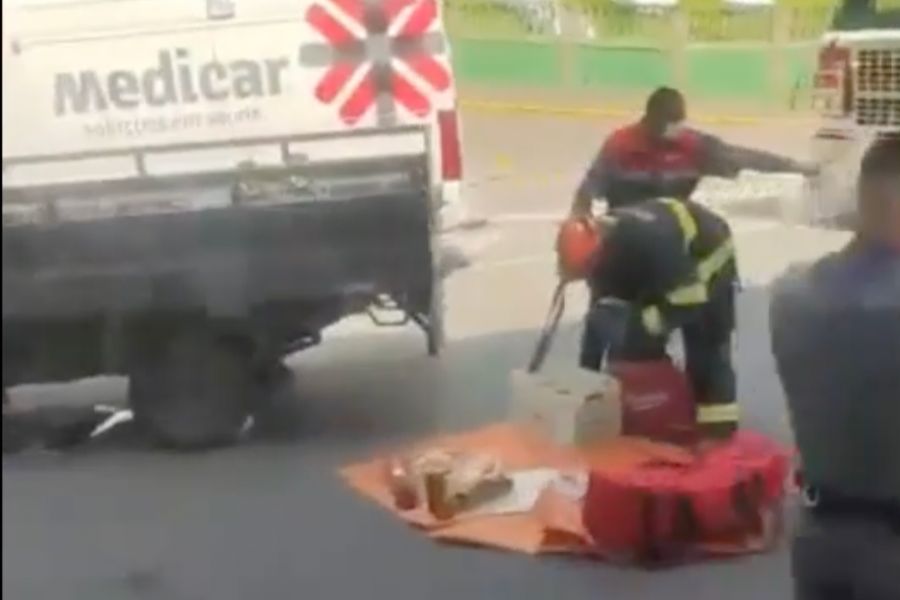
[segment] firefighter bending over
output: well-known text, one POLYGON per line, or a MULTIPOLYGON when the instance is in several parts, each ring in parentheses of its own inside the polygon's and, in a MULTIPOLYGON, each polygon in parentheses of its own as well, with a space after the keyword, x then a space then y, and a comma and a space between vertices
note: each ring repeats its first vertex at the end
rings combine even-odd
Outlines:
POLYGON ((735 325, 734 308, 737 271, 730 228, 723 219, 698 204, 687 200, 695 184, 687 181, 678 199, 655 199, 617 209, 599 221, 601 241, 587 277, 592 293, 591 307, 586 319, 580 361, 583 368, 598 370, 605 360, 646 361, 666 358, 669 338, 674 331, 681 330, 686 352, 686 369, 697 398, 699 432, 708 437, 727 437, 736 429, 738 421, 735 376, 731 360, 731 336, 735 325))

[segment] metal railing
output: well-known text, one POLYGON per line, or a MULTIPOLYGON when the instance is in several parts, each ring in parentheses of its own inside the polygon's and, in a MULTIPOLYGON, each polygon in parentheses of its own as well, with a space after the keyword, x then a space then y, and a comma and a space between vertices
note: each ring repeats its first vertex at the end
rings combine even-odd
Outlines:
MULTIPOLYGON (((764 0, 615 0, 444 0, 448 27, 452 35, 483 38, 499 37, 503 38, 564 37, 610 43, 644 41, 657 43, 676 37, 686 37, 688 42, 768 41, 782 36, 790 41, 805 41, 817 39, 826 31, 833 17, 837 0, 781 0, 777 3, 764 0), (678 29, 680 22, 688 24, 686 32, 678 29)), ((900 0, 879 0, 883 2, 896 2, 900 0)))

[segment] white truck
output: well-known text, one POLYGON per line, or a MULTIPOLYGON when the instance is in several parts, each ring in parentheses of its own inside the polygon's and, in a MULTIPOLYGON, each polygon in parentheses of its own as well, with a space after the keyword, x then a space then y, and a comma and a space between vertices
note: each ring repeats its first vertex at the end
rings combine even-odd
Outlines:
POLYGON ((812 205, 814 219, 820 222, 846 224, 854 215, 855 199, 854 188, 862 153, 871 141, 879 136, 900 134, 900 3, 895 0, 845 0, 835 14, 833 27, 824 37, 819 51, 817 70, 814 79, 814 103, 822 118, 822 124, 816 134, 816 144, 823 170, 816 187, 812 205))
POLYGON ((369 312, 379 324, 417 323, 425 331, 429 353, 439 353, 443 330, 438 235, 444 210, 459 203, 461 155, 455 91, 439 1, 435 0, 3 0, 3 387, 113 373, 129 376, 130 400, 137 422, 163 444, 202 447, 234 440, 286 354, 319 343, 324 328, 351 314, 369 312))

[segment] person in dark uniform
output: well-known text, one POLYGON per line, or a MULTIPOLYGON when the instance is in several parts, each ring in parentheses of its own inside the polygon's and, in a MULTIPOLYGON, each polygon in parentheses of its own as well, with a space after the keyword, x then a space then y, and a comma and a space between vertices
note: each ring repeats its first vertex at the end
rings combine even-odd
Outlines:
POLYGON ((730 228, 724 220, 704 207, 687 200, 694 185, 689 182, 678 199, 655 199, 616 209, 601 222, 603 241, 588 281, 592 292, 592 306, 585 323, 580 361, 582 368, 598 370, 606 359, 636 361, 666 358, 670 333, 681 329, 686 352, 686 369, 698 399, 698 423, 702 433, 717 437, 727 436, 736 429, 738 421, 734 372, 731 362, 731 337, 734 326, 734 307, 737 272, 730 228))
POLYGON ((801 461, 806 505, 793 542, 792 558, 797 600, 895 600, 900 598, 900 137, 876 141, 863 158, 858 188, 858 223, 855 237, 845 248, 805 268, 792 269, 774 284, 770 313, 772 349, 786 397, 801 461))
POLYGON ((687 128, 684 124, 687 116, 685 100, 677 90, 663 87, 653 92, 646 103, 645 113, 640 121, 614 131, 607 139, 579 185, 571 209, 573 216, 590 215, 594 200, 605 199, 610 209, 649 199, 678 196, 677 191, 705 176, 733 178, 745 169, 767 172, 782 172, 809 175, 817 172, 815 167, 762 151, 730 145, 716 137, 687 128))

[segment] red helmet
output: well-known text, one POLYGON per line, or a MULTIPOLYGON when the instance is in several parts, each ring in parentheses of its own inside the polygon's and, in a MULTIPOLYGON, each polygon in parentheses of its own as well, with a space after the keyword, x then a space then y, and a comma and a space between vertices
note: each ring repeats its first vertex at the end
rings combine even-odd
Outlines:
POLYGON ((583 279, 588 275, 601 248, 602 240, 600 229, 597 223, 590 218, 578 217, 571 217, 562 223, 558 232, 556 245, 560 274, 569 279, 583 279))

